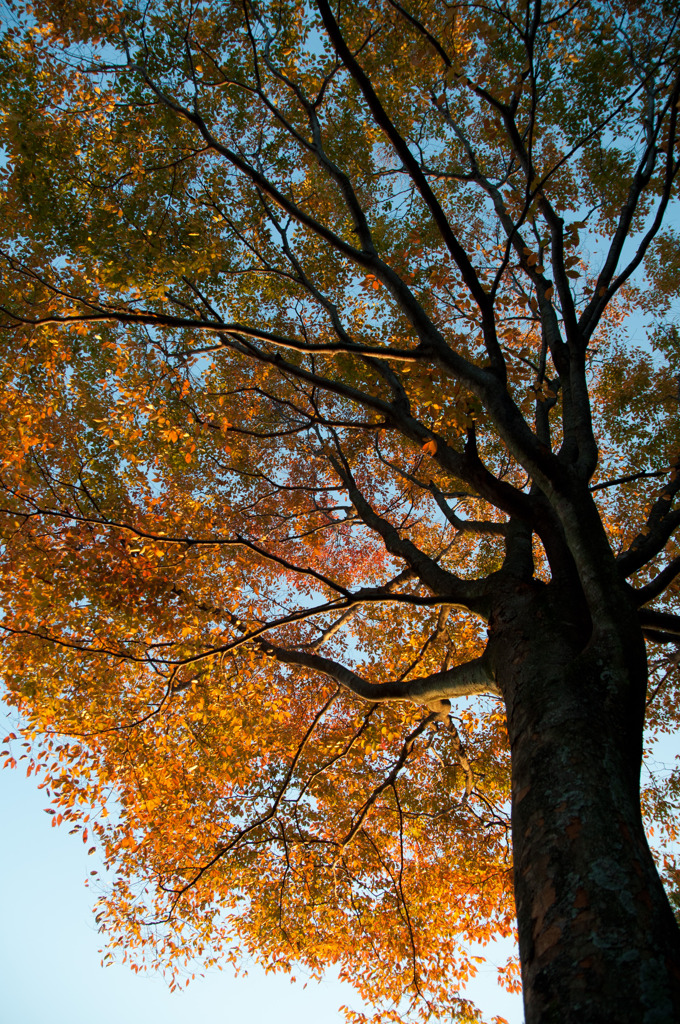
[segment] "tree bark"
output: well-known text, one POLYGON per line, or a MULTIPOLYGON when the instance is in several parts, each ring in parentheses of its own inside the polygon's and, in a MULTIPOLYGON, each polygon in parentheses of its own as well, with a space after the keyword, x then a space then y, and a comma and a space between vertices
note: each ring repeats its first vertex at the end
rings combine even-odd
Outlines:
POLYGON ((571 1020, 591 1024, 676 1024, 680 1019, 680 933, 648 847, 641 816, 639 789, 646 675, 644 641, 634 618, 622 623, 617 652, 582 627, 588 616, 575 614, 574 603, 546 586, 518 585, 490 619, 490 637, 495 651, 496 675, 505 698, 512 755, 512 821, 516 904, 527 1024, 563 1024, 571 1020))

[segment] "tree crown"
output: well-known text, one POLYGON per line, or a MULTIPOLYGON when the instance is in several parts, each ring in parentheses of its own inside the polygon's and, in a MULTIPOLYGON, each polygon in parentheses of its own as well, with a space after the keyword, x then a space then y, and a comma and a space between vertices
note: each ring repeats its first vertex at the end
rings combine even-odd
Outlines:
MULTIPOLYGON (((677 232, 665 228, 677 196, 680 34, 673 4, 349 2, 244 3, 34 4, 29 13, 14 5, 2 39, 4 120, 2 330, 2 575, 7 693, 25 717, 33 767, 45 773, 59 819, 97 838, 118 875, 98 918, 139 959, 179 972, 186 959, 236 959, 235 947, 281 968, 299 960, 316 974, 335 962, 386 1020, 436 1014, 475 966, 466 944, 512 932, 509 758, 492 625, 513 594, 538 594, 556 621, 573 620, 573 649, 612 632, 633 592, 652 655, 648 721, 653 737, 677 721, 677 674, 665 651, 677 638, 678 417, 677 232), (635 306, 653 322, 653 349, 626 344, 623 324, 635 306), (115 818, 86 817, 111 794, 117 799, 115 818)), ((646 807, 672 840, 676 776, 645 792, 646 807)), ((475 1009, 461 996, 454 1013, 475 1020, 475 1009)))

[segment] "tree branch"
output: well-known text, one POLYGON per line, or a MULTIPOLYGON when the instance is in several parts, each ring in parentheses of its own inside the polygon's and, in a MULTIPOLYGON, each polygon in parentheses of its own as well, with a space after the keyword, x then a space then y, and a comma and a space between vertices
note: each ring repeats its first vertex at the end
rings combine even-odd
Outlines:
POLYGON ((327 0, 315 0, 329 37, 339 57, 359 87, 376 122, 390 142, 430 212, 441 237, 454 260, 469 291, 481 312, 484 325, 484 336, 488 354, 496 373, 501 380, 505 380, 506 371, 505 364, 497 337, 493 313, 493 305, 484 289, 467 253, 455 235, 445 213, 430 186, 426 176, 380 101, 368 77, 349 49, 327 0))
POLYGON ((677 556, 666 566, 647 584, 635 591, 636 598, 640 606, 643 606, 661 595, 680 575, 680 556, 677 556))
POLYGON ((440 713, 440 702, 457 697, 486 693, 500 695, 500 690, 495 682, 487 659, 485 655, 458 666, 425 676, 409 680, 395 680, 382 683, 372 683, 345 666, 329 658, 311 652, 299 650, 293 651, 264 640, 260 646, 263 651, 283 663, 303 666, 322 673, 337 681, 344 689, 368 701, 379 703, 396 700, 431 706, 440 713))
POLYGON ((680 643, 680 615, 669 612, 661 611, 644 607, 639 609, 638 614, 638 618, 643 629, 661 633, 672 634, 680 643))
POLYGON ((346 462, 339 450, 339 459, 329 455, 329 460, 347 489, 351 501, 360 517, 369 528, 379 534, 389 552, 404 561, 424 584, 434 593, 447 593, 453 601, 459 601, 462 609, 481 612, 486 605, 487 593, 486 580, 465 580, 444 569, 410 540, 401 536, 394 526, 375 511, 359 489, 346 462))

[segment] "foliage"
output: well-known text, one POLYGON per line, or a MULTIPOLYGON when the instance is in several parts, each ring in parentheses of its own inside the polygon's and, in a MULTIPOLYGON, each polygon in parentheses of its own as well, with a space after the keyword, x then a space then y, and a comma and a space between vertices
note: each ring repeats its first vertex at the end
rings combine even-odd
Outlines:
MULTIPOLYGON (((562 586, 568 544, 594 619, 606 621, 606 593, 588 581, 586 548, 600 537, 638 594, 650 653, 648 720, 651 740, 678 727, 677 610, 679 460, 676 232, 661 233, 676 195, 680 38, 675 5, 666 2, 437 4, 427 0, 344 0, 335 13, 326 1, 39 3, 9 7, 2 39, 3 169, 1 574, 5 677, 9 700, 23 715, 28 764, 53 796, 54 819, 101 847, 115 878, 96 916, 110 943, 178 978, 194 963, 238 962, 243 952, 278 970, 299 963, 318 976, 332 963, 377 1008, 375 1020, 479 1019, 457 988, 477 969, 468 945, 513 932, 509 752, 503 704, 487 650, 491 613, 509 578, 525 572, 528 586, 562 586), (655 350, 626 343, 625 320, 639 306, 654 326, 655 350), (587 503, 582 535, 564 510, 560 488, 568 477, 587 503)), ((650 828, 662 829, 667 885, 674 887, 678 773, 644 789, 650 828)), ((502 970, 509 988, 517 988, 516 964, 502 970)))

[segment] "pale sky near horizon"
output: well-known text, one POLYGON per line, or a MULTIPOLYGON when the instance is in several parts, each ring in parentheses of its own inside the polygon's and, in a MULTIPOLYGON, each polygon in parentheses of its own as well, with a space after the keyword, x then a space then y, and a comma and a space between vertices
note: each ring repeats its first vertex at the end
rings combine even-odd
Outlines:
MULTIPOLYGON (((83 883, 94 864, 81 841, 64 827, 52 828, 44 809, 50 801, 21 768, 0 770, 0 1024, 125 1024, 194 1024, 208 1018, 211 1024, 270 1024, 343 1024, 342 1002, 360 1010, 360 1002, 350 987, 331 979, 303 987, 304 977, 294 985, 284 975, 271 976, 253 967, 247 977, 235 978, 230 971, 215 971, 191 984, 187 990, 171 993, 160 976, 136 975, 120 963, 104 969, 100 965, 101 936, 97 935, 91 910, 96 894, 83 883)), ((500 1013, 512 1024, 523 1024, 521 1001, 497 988, 491 968, 481 973, 467 991, 489 1018, 500 1013)), ((498 960, 505 960, 509 952, 504 949, 498 960)))

